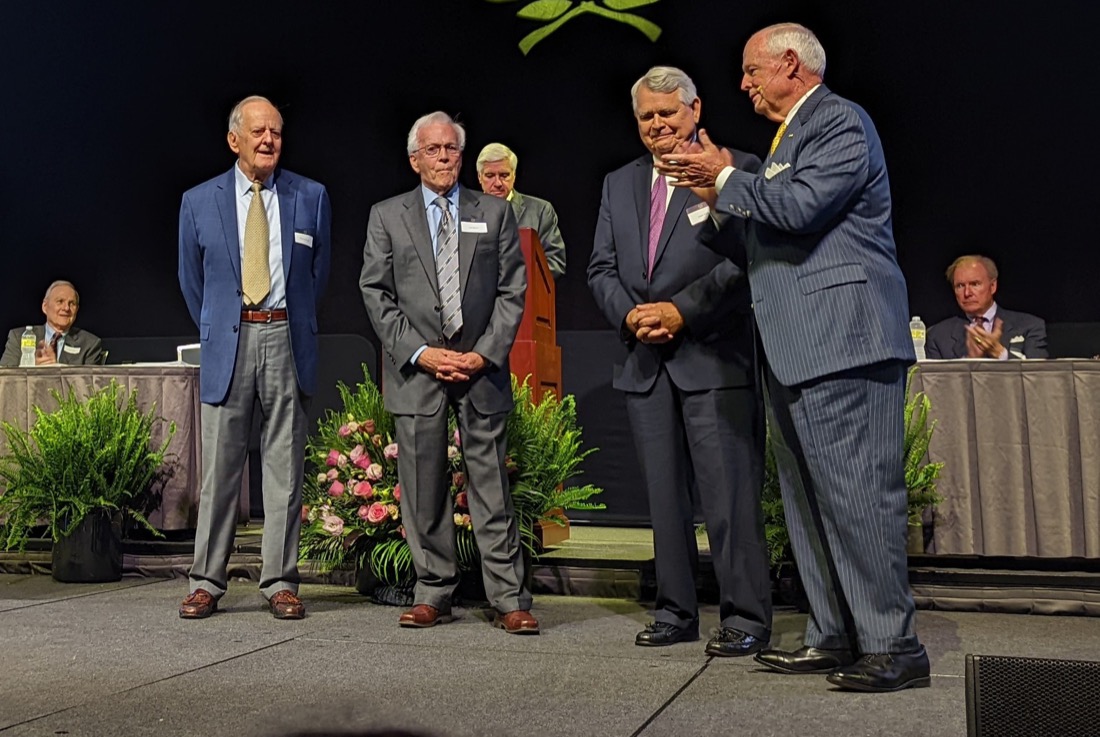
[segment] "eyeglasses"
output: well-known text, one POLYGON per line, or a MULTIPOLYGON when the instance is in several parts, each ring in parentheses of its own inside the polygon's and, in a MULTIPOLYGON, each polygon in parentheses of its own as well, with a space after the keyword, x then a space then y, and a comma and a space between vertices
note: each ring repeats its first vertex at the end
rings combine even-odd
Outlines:
POLYGON ((444 145, 436 144, 430 144, 416 149, 415 151, 423 152, 427 157, 434 158, 440 155, 443 150, 446 150, 447 154, 453 156, 459 154, 462 150, 457 144, 448 144, 444 145))

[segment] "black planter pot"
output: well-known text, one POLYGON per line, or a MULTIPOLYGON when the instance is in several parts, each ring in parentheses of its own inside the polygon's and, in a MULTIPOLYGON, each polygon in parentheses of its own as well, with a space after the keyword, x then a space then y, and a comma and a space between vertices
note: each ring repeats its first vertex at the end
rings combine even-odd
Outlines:
POLYGON ((59 582, 84 583, 94 583, 118 581, 122 576, 121 526, 111 510, 94 510, 88 514, 71 535, 54 543, 52 551, 52 577, 59 582))

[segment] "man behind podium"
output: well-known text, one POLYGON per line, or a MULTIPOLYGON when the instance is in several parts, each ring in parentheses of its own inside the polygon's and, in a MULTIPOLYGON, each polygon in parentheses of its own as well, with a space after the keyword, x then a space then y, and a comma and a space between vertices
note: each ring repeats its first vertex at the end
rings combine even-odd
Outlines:
MULTIPOLYGON (((747 288, 740 269, 702 245, 701 238, 715 235, 708 206, 693 193, 672 187, 653 167, 658 156, 686 149, 694 138, 701 108, 694 83, 683 71, 672 67, 653 67, 631 89, 636 120, 646 154, 606 176, 587 280, 598 305, 626 344, 627 358, 616 370, 613 385, 625 393, 627 409, 649 501, 657 578, 655 621, 636 636, 637 646, 662 646, 699 639, 695 573, 697 557, 692 490, 696 492, 704 514, 720 596, 720 630, 706 645, 708 655, 743 656, 757 652, 768 644, 771 623, 770 586, 760 501, 762 478, 762 425, 754 389, 753 341, 747 288)), ((736 151, 738 165, 754 172, 760 166, 758 157, 736 151)))
POLYGON ((227 587, 227 564, 233 547, 240 490, 254 412, 260 411, 264 520, 260 590, 276 619, 301 619, 306 611, 297 594, 300 579, 297 567, 304 454, 307 430, 306 403, 315 390, 317 369, 317 307, 329 272, 331 215, 327 192, 321 184, 278 167, 284 126, 280 112, 264 97, 248 97, 235 106, 229 118, 228 145, 239 158, 231 169, 183 194, 179 236, 179 280, 187 307, 200 332, 201 352, 200 383, 203 471, 190 592, 178 610, 181 618, 198 619, 212 615, 227 587))
POLYGON ((514 189, 518 157, 511 149, 501 143, 490 143, 483 148, 476 161, 477 174, 483 192, 506 199, 511 203, 519 227, 527 227, 536 231, 555 281, 565 273, 566 251, 558 225, 558 217, 550 202, 533 196, 521 194, 514 189))
POLYGON ((522 317, 526 284, 525 267, 512 208, 501 199, 468 190, 458 184, 466 132, 444 112, 433 112, 416 120, 407 138, 408 161, 421 180, 416 189, 373 205, 370 213, 360 285, 368 315, 384 349, 383 378, 385 408, 395 415, 402 516, 417 577, 413 607, 399 617, 400 627, 424 628, 452 621, 452 597, 459 581, 452 504, 446 472, 448 409, 455 410, 468 484, 469 507, 479 550, 487 600, 497 613, 493 624, 512 634, 536 634, 540 627, 529 611, 532 597, 524 582, 519 533, 504 463, 507 438, 507 418, 513 403, 508 357, 522 317))
MULTIPOLYGON (((57 280, 49 286, 42 302, 42 310, 47 319, 45 325, 33 326, 36 340, 35 365, 63 364, 68 365, 93 365, 101 363, 105 357, 100 338, 74 326, 79 308, 79 295, 70 281, 57 280)), ((25 327, 11 329, 0 363, 0 367, 19 367, 21 355, 21 340, 25 327)))

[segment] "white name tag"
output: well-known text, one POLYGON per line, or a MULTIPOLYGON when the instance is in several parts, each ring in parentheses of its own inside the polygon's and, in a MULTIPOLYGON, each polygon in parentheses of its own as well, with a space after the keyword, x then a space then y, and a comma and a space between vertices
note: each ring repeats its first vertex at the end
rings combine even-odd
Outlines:
POLYGON ((294 237, 295 243, 303 245, 307 247, 312 248, 314 240, 313 236, 306 233, 295 232, 294 237))
POLYGON ((461 221, 461 232, 468 233, 487 233, 488 231, 486 222, 461 221))
POLYGON ((701 202, 685 211, 692 226, 697 226, 706 220, 710 214, 709 206, 705 202, 701 202))
POLYGON ((77 354, 81 352, 81 348, 77 346, 71 346, 67 344, 63 344, 63 352, 73 354, 77 354))

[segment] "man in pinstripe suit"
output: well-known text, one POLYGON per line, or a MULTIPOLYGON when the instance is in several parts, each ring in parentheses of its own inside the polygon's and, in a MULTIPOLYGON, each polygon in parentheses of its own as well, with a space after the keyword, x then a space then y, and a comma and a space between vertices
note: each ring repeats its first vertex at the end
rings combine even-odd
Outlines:
POLYGON ((803 647, 790 653, 771 649, 755 655, 758 662, 783 673, 826 673, 830 683, 851 690, 889 691, 930 685, 929 660, 914 631, 914 604, 908 586, 905 548, 907 495, 902 465, 905 369, 915 358, 907 328, 907 293, 893 242, 889 185, 881 143, 865 110, 831 92, 822 83, 826 55, 816 37, 801 25, 781 23, 753 34, 744 50, 741 89, 748 93, 757 113, 781 124, 761 175, 742 171, 701 132, 702 153, 670 156, 664 169, 709 202, 716 212, 744 235, 754 312, 766 357, 765 379, 784 504, 792 545, 811 607, 803 647))

